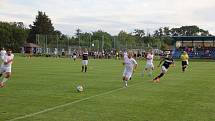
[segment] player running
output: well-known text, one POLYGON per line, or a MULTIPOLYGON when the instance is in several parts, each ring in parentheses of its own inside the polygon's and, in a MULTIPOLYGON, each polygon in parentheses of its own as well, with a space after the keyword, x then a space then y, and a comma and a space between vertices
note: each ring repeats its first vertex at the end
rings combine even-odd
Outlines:
POLYGON ((164 75, 168 70, 169 66, 173 64, 173 66, 175 66, 174 63, 174 61, 170 55, 167 55, 167 57, 161 60, 158 66, 159 68, 162 62, 164 62, 162 65, 160 75, 154 78, 153 81, 155 83, 159 83, 160 81, 160 79, 163 75, 164 77, 164 75))
POLYGON ((182 56, 181 54, 182 66, 182 72, 185 72, 185 68, 186 69, 188 65, 188 61, 189 57, 186 51, 183 51, 182 56))
POLYGON ((154 56, 152 52, 148 52, 150 53, 147 53, 146 58, 146 64, 144 69, 142 73, 142 76, 144 76, 144 73, 147 72, 149 77, 153 76, 152 75, 152 71, 154 70, 154 66, 153 61, 154 56))
POLYGON ((0 68, 0 75, 2 78, 0 81, 0 88, 4 87, 5 86, 5 82, 11 77, 11 71, 14 55, 12 54, 12 50, 10 49, 8 49, 7 52, 3 58, 3 62, 0 68))
POLYGON ((129 86, 128 85, 128 81, 131 77, 133 73, 136 69, 137 68, 137 64, 136 60, 132 58, 133 54, 130 50, 127 55, 127 53, 124 53, 124 60, 123 65, 125 65, 125 68, 123 74, 123 80, 125 84, 125 87, 129 86))
POLYGON ((87 71, 88 59, 88 54, 87 49, 85 49, 82 55, 82 72, 85 71, 86 72, 87 71))

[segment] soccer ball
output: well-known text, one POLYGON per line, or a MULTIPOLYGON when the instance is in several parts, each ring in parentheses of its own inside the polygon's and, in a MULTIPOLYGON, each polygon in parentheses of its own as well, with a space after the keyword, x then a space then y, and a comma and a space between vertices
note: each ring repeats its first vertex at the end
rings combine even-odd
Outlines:
POLYGON ((78 92, 82 92, 84 90, 83 86, 79 85, 76 87, 76 89, 78 92))

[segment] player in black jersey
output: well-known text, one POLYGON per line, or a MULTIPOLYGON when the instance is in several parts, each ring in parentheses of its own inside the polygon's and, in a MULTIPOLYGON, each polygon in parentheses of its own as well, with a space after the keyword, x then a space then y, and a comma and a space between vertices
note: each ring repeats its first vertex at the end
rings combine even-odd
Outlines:
POLYGON ((85 49, 82 55, 82 73, 85 69, 85 73, 87 71, 88 59, 88 54, 87 49, 85 49))
POLYGON ((168 71, 169 66, 173 64, 173 66, 175 66, 174 63, 174 61, 170 55, 168 55, 168 56, 161 60, 158 66, 159 68, 162 62, 165 62, 162 64, 161 71, 160 75, 154 78, 153 81, 155 83, 159 83, 160 82, 160 78, 168 71))

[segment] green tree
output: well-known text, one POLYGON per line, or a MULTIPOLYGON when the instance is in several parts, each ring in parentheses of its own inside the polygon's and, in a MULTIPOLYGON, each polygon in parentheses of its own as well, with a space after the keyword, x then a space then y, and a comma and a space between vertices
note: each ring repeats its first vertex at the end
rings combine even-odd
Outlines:
MULTIPOLYGON (((29 37, 28 38, 28 42, 31 42, 36 43, 36 34, 51 35, 55 33, 53 25, 50 18, 47 16, 45 12, 39 11, 38 12, 38 16, 37 14, 36 19, 33 23, 33 25, 29 25, 30 29, 29 37)), ((48 43, 51 41, 46 42, 48 43)))
POLYGON ((133 33, 136 39, 134 40, 136 40, 136 44, 139 45, 141 45, 145 43, 144 41, 145 31, 140 29, 135 29, 133 33))
POLYGON ((133 36, 130 32, 130 34, 124 31, 120 31, 118 35, 119 40, 118 38, 118 40, 121 44, 122 46, 123 44, 124 48, 130 48, 131 49, 134 45, 135 47, 135 43, 136 39, 135 36, 133 36))
POLYGON ((27 30, 22 22, 9 22, 11 23, 4 22, 0 22, 0 45, 1 47, 10 48, 14 50, 12 51, 18 52, 25 42, 28 34, 28 28, 27 30))
POLYGON ((106 49, 111 49, 113 44, 112 45, 113 41, 112 37, 109 33, 105 32, 101 31, 103 30, 100 30, 93 32, 91 39, 92 39, 92 43, 96 44, 95 45, 94 49, 101 50, 99 51, 106 49))

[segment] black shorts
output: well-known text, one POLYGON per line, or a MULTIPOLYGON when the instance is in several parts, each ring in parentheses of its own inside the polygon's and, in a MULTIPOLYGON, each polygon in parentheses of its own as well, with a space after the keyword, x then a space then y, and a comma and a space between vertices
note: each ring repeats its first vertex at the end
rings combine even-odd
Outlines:
POLYGON ((182 66, 184 66, 188 65, 187 62, 188 61, 182 61, 182 66))

